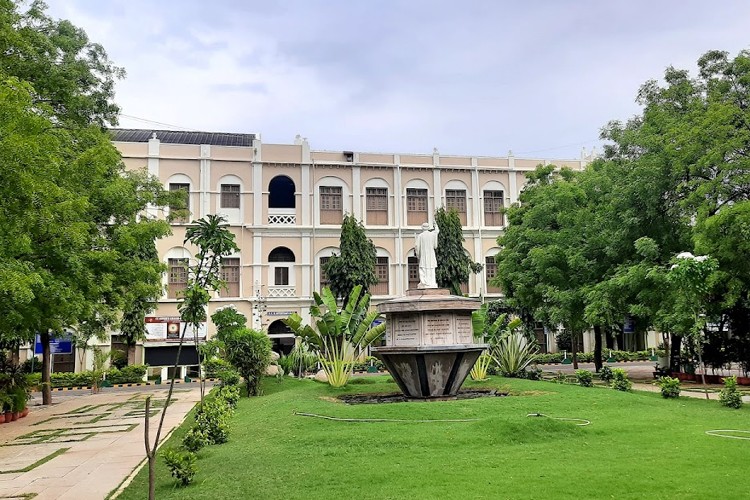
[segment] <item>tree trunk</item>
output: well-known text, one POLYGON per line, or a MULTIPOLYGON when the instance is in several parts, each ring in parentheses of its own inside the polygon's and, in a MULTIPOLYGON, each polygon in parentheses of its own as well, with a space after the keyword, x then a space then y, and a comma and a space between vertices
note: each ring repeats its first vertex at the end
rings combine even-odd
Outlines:
POLYGON ((155 500, 155 462, 156 444, 152 450, 150 444, 149 427, 151 395, 146 398, 145 407, 144 434, 146 453, 148 461, 148 478, 149 500, 155 500))
POLYGON ((43 405, 51 405, 51 360, 50 337, 49 332, 44 332, 40 334, 40 339, 43 351, 42 360, 42 375, 41 379, 42 383, 42 401, 43 405))
POLYGON ((132 345, 128 345, 127 348, 127 363, 128 365, 132 365, 137 364, 136 361, 135 357, 136 349, 136 345, 134 344, 132 345))
POLYGON ((594 325, 594 338, 595 342, 594 349, 594 358, 595 370, 597 373, 600 372, 603 366, 602 351, 602 328, 598 325, 594 325))
POLYGON ((670 351, 670 371, 675 372, 680 372, 681 357, 680 353, 681 347, 682 336, 671 334, 670 351))
POLYGON ((572 359, 573 367, 576 371, 578 368, 578 360, 577 355, 578 343, 577 332, 571 331, 571 341, 572 359))

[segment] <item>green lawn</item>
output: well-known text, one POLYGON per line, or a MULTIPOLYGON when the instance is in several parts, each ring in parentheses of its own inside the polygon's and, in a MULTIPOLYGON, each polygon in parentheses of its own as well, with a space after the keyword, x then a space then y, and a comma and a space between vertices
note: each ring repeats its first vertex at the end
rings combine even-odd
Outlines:
MULTIPOLYGON (((380 376, 375 384, 351 385, 343 392, 312 381, 266 380, 264 397, 240 400, 228 443, 204 449, 199 455, 198 472, 193 485, 177 489, 160 459, 158 468, 157 499, 323 499, 438 498, 443 499, 510 498, 514 499, 651 498, 747 498, 750 494, 748 476, 750 441, 706 436, 706 429, 750 429, 750 409, 733 410, 699 399, 664 400, 654 393, 623 393, 608 389, 496 378, 488 384, 512 390, 515 396, 458 401, 347 406, 325 399, 346 392, 394 392, 397 388, 380 376), (447 423, 348 423, 296 416, 294 411, 352 418, 432 419, 481 419, 475 422, 447 423), (591 424, 582 428, 563 421, 526 416, 534 411, 554 416, 590 419, 591 424)), ((120 498, 141 500, 146 497, 147 476, 145 467, 120 498)), ((176 445, 185 429, 184 425, 166 445, 176 445)))

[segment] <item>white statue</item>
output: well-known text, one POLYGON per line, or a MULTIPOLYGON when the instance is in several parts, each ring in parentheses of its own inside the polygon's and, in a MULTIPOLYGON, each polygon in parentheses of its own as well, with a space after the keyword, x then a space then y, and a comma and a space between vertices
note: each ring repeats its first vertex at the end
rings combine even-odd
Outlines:
POLYGON ((435 252, 438 243, 439 227, 435 226, 434 231, 430 231, 429 224, 423 223, 421 233, 415 235, 415 250, 419 263, 419 283, 418 288, 437 288, 436 273, 437 262, 435 252))

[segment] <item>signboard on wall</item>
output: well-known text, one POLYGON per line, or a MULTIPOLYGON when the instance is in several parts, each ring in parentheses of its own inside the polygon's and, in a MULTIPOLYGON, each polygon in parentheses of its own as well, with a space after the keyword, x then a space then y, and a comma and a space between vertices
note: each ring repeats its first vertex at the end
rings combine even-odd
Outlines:
MULTIPOLYGON (((146 341, 179 341, 185 325, 181 320, 179 316, 148 316, 145 318, 146 336, 146 341)), ((198 339, 206 339, 206 323, 204 322, 199 324, 198 329, 198 339)), ((188 330, 185 335, 185 339, 194 339, 194 333, 189 325, 188 330)))

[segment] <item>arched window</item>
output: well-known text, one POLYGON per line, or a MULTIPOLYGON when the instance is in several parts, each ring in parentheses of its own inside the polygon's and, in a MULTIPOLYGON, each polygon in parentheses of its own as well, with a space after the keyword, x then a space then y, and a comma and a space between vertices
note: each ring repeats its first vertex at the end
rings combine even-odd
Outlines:
POLYGON ((295 262, 295 257, 293 252, 289 249, 285 247, 277 247, 270 252, 269 257, 269 262, 295 262))
POLYGON ((270 252, 268 260, 273 270, 273 284, 279 286, 285 286, 290 285, 290 266, 275 264, 276 263, 284 263, 295 262, 295 257, 293 252, 289 249, 285 247, 277 247, 270 252))
POLYGON ((273 178, 269 184, 269 208, 295 208, 295 185, 293 180, 287 176, 281 175, 273 178))

